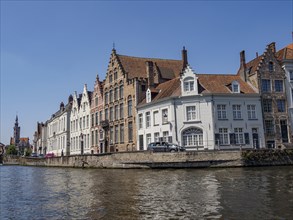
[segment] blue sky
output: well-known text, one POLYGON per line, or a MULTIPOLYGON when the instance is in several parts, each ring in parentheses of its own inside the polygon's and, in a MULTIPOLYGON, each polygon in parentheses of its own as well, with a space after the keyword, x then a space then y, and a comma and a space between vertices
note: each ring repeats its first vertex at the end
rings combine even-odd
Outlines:
POLYGON ((0 142, 9 144, 9 140, 13 133, 13 128, 16 114, 18 114, 22 137, 29 137, 32 143, 33 134, 36 129, 37 122, 45 122, 59 107, 61 101, 66 102, 69 95, 75 91, 82 92, 83 84, 87 83, 89 91, 93 89, 94 82, 97 74, 104 79, 114 41, 117 53, 131 56, 181 59, 181 50, 184 45, 188 51, 188 60, 193 69, 198 73, 212 73, 235 74, 239 66, 239 51, 246 50, 246 60, 254 59, 256 52, 262 53, 268 43, 275 42, 278 50, 292 42, 292 1, 160 1, 5 1, 1 0, 1 93, 0 142))

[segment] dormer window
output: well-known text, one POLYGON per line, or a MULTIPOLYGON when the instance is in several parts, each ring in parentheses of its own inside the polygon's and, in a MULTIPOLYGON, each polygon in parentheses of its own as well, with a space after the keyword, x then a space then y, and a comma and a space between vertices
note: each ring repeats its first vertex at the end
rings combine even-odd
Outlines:
POLYGON ((185 79, 184 82, 184 92, 187 92, 194 91, 194 79, 190 77, 189 77, 185 79))
POLYGON ((237 81, 233 81, 232 84, 232 92, 235 93, 240 93, 240 86, 238 82, 237 81))
POLYGON ((149 88, 146 93, 146 103, 152 102, 151 101, 151 92, 149 88))
POLYGON ((269 66, 267 67, 269 67, 269 71, 272 72, 274 71, 274 63, 273 62, 269 62, 269 66))

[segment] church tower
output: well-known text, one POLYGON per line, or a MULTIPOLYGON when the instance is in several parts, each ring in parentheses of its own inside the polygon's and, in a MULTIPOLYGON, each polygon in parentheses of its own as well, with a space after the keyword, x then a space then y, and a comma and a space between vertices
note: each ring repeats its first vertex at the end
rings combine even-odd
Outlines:
POLYGON ((16 114, 16 118, 14 128, 14 138, 15 146, 18 146, 20 139, 20 127, 18 125, 18 117, 16 114))

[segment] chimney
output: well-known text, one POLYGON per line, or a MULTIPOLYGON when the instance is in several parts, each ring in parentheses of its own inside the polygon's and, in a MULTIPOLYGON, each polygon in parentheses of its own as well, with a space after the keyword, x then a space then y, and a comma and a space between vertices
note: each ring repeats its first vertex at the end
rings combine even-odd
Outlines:
POLYGON ((276 53, 275 42, 273 42, 268 45, 268 46, 273 53, 276 53))
POLYGON ((258 52, 256 52, 256 58, 258 58, 259 54, 258 56, 258 52))
POLYGON ((154 87, 154 75, 153 62, 151 61, 146 61, 146 69, 148 81, 148 85, 149 89, 150 87, 154 87))
POLYGON ((183 69, 187 66, 188 62, 187 55, 187 49, 186 51, 185 47, 184 45, 182 52, 182 57, 183 65, 183 69))
POLYGON ((245 52, 245 51, 244 50, 240 52, 240 68, 246 68, 245 52))

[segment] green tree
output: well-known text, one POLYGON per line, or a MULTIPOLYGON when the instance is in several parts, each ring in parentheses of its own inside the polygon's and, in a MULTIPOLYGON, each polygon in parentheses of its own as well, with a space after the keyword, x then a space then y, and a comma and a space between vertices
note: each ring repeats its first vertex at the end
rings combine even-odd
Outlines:
POLYGON ((11 155, 17 155, 18 152, 17 151, 15 147, 15 145, 11 145, 7 148, 6 153, 6 154, 11 155))
POLYGON ((25 156, 30 156, 32 152, 32 149, 29 147, 25 149, 25 156))

